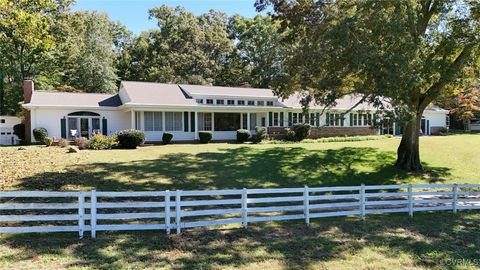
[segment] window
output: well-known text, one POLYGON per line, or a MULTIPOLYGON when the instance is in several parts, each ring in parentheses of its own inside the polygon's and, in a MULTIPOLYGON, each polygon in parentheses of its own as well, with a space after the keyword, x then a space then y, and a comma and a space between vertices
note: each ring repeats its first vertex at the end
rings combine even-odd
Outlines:
POLYGON ((141 112, 135 112, 135 129, 140 130, 141 130, 141 112))
POLYGON ((448 128, 450 125, 450 117, 447 113, 446 118, 446 127, 448 128))
POLYGON ((255 130, 255 128, 257 125, 257 117, 256 113, 251 113, 250 116, 250 130, 255 130))
POLYGON ((242 106, 245 105, 245 101, 243 100, 238 100, 237 102, 237 106, 238 105, 242 106))
POLYGON ((182 123, 183 113, 181 112, 165 112, 165 130, 168 131, 182 131, 182 123))
POLYGON ((255 105, 255 101, 251 100, 249 100, 248 103, 249 106, 254 106, 255 105))
POLYGON ((328 125, 331 126, 341 126, 343 121, 342 120, 342 115, 338 113, 331 113, 329 114, 329 118, 328 125))
POLYGON ((201 99, 196 99, 196 102, 200 104, 203 104, 203 99, 199 98, 201 99))
POLYGON ((206 99, 206 104, 213 104, 213 99, 206 99))
POLYGON ((223 105, 224 104, 224 100, 218 99, 216 101, 217 106, 218 105, 223 105))
POLYGON ((367 125, 368 121, 367 116, 367 114, 363 114, 363 124, 364 126, 367 125))
POLYGON ((358 114, 355 113, 355 115, 354 113, 352 117, 353 121, 352 126, 357 126, 358 124, 358 114))
POLYGON ((267 106, 273 106, 273 101, 267 101, 267 106))
POLYGON ((5 119, 0 119, 0 123, 5 123, 5 119))
POLYGON ((310 124, 311 126, 315 126, 315 114, 314 113, 310 113, 310 124))
POLYGON ((198 113, 198 129, 201 131, 211 131, 212 129, 212 113, 198 113))
POLYGON ((265 102, 263 101, 257 101, 257 106, 264 106, 265 102))
POLYGON ((162 131, 162 112, 144 112, 144 127, 145 131, 162 131))
POLYGON ((367 125, 370 126, 372 125, 372 116, 369 112, 369 114, 367 114, 367 125))
POLYGON ((227 100, 227 105, 235 105, 235 100, 227 100))
POLYGON ((292 125, 295 124, 297 124, 299 121, 298 122, 299 118, 298 116, 300 115, 297 113, 292 113, 292 125))
POLYGON ((279 126, 279 114, 281 113, 277 112, 273 112, 273 126, 279 126))
POLYGON ((214 130, 217 131, 235 131, 240 128, 240 114, 238 113, 214 113, 214 130))

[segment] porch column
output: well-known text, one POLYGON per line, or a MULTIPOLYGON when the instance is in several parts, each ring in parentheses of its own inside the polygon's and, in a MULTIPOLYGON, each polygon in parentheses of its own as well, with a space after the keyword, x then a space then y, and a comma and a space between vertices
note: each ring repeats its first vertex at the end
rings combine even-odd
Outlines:
POLYGON ((131 110, 131 129, 135 129, 135 111, 133 110, 131 110))
POLYGON ((247 112, 247 125, 246 129, 249 130, 251 130, 250 125, 250 112, 247 112))
POLYGON ((214 112, 212 112, 211 115, 211 124, 212 122, 211 126, 211 130, 213 133, 214 129, 214 112))
POLYGON ((195 125, 194 134, 194 139, 196 140, 200 139, 198 137, 198 113, 196 110, 194 113, 194 119, 195 117, 194 121, 195 125))
POLYGON ((266 112, 266 118, 264 119, 266 119, 265 123, 265 127, 268 127, 269 125, 269 112, 266 112))

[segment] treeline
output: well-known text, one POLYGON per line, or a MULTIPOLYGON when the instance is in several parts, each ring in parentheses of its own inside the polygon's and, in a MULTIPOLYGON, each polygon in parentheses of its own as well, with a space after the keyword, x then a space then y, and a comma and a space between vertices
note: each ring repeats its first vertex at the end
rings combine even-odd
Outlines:
POLYGON ((22 79, 31 78, 36 82, 36 89, 65 91, 111 93, 116 91, 120 80, 132 80, 171 83, 183 83, 234 86, 247 82, 256 87, 268 87, 281 71, 281 63, 286 49, 280 42, 283 34, 279 33, 279 23, 274 21, 268 16, 257 16, 253 18, 247 18, 236 15, 229 17, 224 13, 213 10, 198 16, 181 7, 173 8, 166 6, 154 8, 149 11, 150 19, 157 20, 157 27, 134 36, 122 23, 112 21, 106 14, 94 12, 76 12, 69 10, 73 2, 69 0, 38 0, 22 1, 0 0, 0 114, 18 114, 22 109, 19 103, 22 99, 22 79))

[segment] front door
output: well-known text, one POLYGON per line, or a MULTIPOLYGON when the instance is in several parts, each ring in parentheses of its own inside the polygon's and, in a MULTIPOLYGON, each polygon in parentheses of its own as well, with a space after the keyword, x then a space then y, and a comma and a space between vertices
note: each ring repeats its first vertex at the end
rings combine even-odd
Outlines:
POLYGON ((80 118, 80 134, 82 137, 86 137, 88 138, 90 134, 89 133, 89 118, 80 118))

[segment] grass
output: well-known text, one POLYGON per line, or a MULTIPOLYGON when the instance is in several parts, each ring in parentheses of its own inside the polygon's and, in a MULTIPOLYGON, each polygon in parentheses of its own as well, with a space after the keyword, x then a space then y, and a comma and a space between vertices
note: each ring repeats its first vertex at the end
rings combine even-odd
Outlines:
POLYGON ((478 183, 478 164, 480 164, 480 135, 456 135, 440 137, 421 137, 421 156, 427 171, 422 174, 410 174, 393 167, 399 142, 399 138, 383 138, 378 140, 350 142, 242 145, 236 144, 185 144, 145 147, 134 150, 83 151, 69 155, 64 148, 53 147, 31 146, 22 151, 14 147, 0 148, 0 190, 74 190, 78 189, 127 190, 203 189, 281 187, 350 185, 369 184, 422 183, 478 183))
MULTIPOLYGON (((315 219, 309 228, 301 222, 271 222, 251 225, 248 230, 229 226, 212 229, 188 229, 180 235, 166 236, 162 231, 121 233, 101 232, 96 240, 86 239, 79 241, 74 233, 7 235, 0 235, 0 269, 65 269, 282 269, 480 269, 480 233, 480 212, 466 211, 453 216, 446 212, 416 214, 412 220, 405 214, 368 216, 365 223, 354 217, 315 219)), ((421 155, 428 172, 421 174, 410 174, 393 168, 399 138, 384 138, 366 141, 251 145, 226 144, 192 145, 184 144, 148 147, 132 150, 88 151, 68 155, 65 149, 54 147, 29 146, 26 150, 19 150, 15 147, 0 147, 0 190, 71 190, 80 189, 119 190, 210 189, 233 188, 321 186, 342 185, 412 183, 478 183, 480 134, 421 138, 421 155)))

